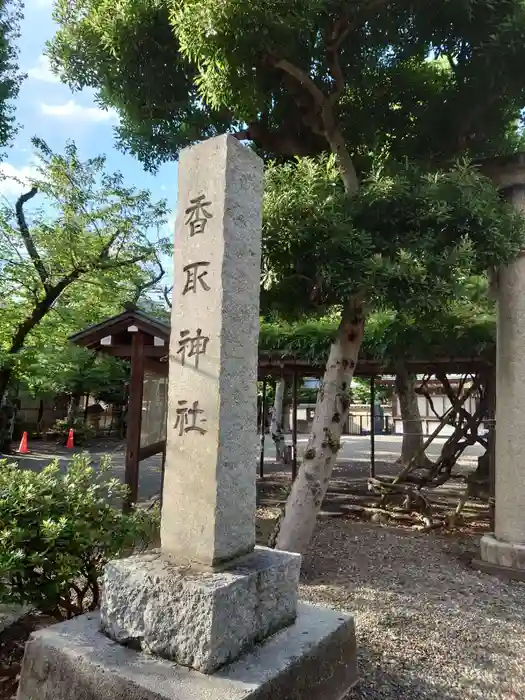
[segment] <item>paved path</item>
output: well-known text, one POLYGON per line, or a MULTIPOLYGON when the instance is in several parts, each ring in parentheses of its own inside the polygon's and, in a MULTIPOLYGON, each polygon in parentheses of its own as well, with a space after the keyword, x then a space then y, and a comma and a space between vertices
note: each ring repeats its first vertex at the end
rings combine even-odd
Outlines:
MULTIPOLYGON (((58 459, 62 469, 66 469, 74 454, 88 451, 96 467, 102 457, 108 454, 111 458, 112 475, 124 482, 125 466, 125 456, 122 442, 115 440, 99 440, 95 446, 90 446, 88 450, 80 447, 69 450, 64 447, 50 442, 34 441, 29 446, 31 453, 23 456, 10 455, 7 459, 17 461, 25 468, 39 471, 53 459, 58 459)), ((160 492, 162 459, 160 454, 141 462, 140 468, 139 491, 139 501, 146 501, 160 492)))
MULTIPOLYGON (((365 436, 344 436, 333 474, 333 480, 348 480, 352 482, 367 479, 370 463, 370 438, 365 436)), ((36 441, 30 444, 31 454, 21 457, 9 457, 19 461, 24 468, 39 470, 53 458, 57 458, 64 470, 75 452, 83 452, 82 448, 70 450, 52 443, 36 441)), ((376 441, 376 462, 378 475, 396 474, 398 469, 394 462, 400 455, 402 436, 377 436, 376 441)), ((139 501, 147 500, 159 493, 161 482, 161 456, 158 455, 142 462, 140 466, 139 501)), ((112 472, 118 478, 124 480, 124 454, 122 442, 114 440, 102 440, 88 450, 96 465, 103 455, 110 454, 112 461, 112 472)), ((275 463, 275 449, 270 436, 265 437, 265 477, 285 476, 282 466, 275 463)), ((470 471, 476 467, 477 459, 482 453, 482 447, 475 446, 468 449, 460 462, 461 468, 470 471)), ((439 455, 444 439, 434 441, 428 452, 429 458, 435 458, 439 455)), ((308 436, 300 436, 298 440, 299 454, 305 446, 308 436)), ((290 471, 290 467, 285 467, 284 471, 290 471)), ((287 443, 292 442, 287 435, 287 443)))

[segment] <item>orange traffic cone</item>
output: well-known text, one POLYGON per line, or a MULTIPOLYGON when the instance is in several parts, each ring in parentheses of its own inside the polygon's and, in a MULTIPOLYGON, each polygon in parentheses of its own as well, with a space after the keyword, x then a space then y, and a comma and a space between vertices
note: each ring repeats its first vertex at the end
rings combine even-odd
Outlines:
POLYGON ((70 428, 66 444, 66 448, 70 448, 70 449, 74 448, 74 432, 72 428, 70 428))
POLYGON ((27 432, 24 432, 19 446, 18 452, 21 454, 25 454, 29 453, 28 444, 28 436, 27 432))

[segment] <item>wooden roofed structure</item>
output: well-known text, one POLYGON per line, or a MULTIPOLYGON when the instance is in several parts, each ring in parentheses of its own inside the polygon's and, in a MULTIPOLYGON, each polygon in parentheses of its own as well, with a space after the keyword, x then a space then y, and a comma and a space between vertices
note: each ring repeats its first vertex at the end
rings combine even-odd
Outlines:
MULTIPOLYGON (((129 490, 129 505, 137 501, 140 461, 161 452, 165 457, 166 439, 168 360, 169 355, 170 325, 129 305, 124 312, 83 330, 70 337, 70 341, 85 348, 129 360, 131 365, 129 392, 125 466, 125 482, 129 490)), ((285 377, 291 381, 293 389, 292 453, 292 478, 297 470, 297 396, 300 378, 309 377, 321 377, 324 372, 324 364, 301 359, 294 354, 279 350, 259 352, 258 378, 263 382, 263 405, 262 414, 265 415, 266 381, 269 377, 285 377)), ((440 370, 446 373, 465 373, 478 371, 490 367, 494 363, 486 355, 460 357, 456 356, 440 356, 435 358, 406 360, 405 365, 409 371, 418 374, 432 373, 440 370)), ((354 375, 371 379, 372 406, 374 402, 374 379, 379 376, 393 373, 393 368, 386 362, 363 356, 359 359, 354 375)), ((264 430, 261 437, 260 475, 263 475, 264 453, 264 430)), ((372 463, 374 451, 374 436, 372 428, 371 441, 372 463)))
POLYGON ((70 341, 95 352, 130 360, 131 370, 128 399, 125 468, 125 482, 128 487, 128 507, 137 501, 139 478, 139 462, 158 453, 165 454, 166 438, 166 419, 168 366, 166 360, 169 350, 170 326, 162 321, 133 307, 129 306, 124 312, 70 336, 70 341), (143 404, 146 397, 147 411, 143 404), (145 397, 146 392, 151 396, 145 397))

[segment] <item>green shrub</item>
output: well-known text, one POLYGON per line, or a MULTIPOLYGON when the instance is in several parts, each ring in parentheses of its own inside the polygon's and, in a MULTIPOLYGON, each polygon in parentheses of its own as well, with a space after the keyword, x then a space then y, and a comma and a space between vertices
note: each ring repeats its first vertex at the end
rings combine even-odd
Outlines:
POLYGON ((72 422, 65 418, 56 420, 51 429, 47 431, 47 437, 56 437, 59 442, 66 443, 70 428, 73 428, 75 445, 85 445, 89 440, 95 436, 96 432, 92 425, 88 424, 81 418, 75 418, 72 422))
POLYGON ((155 534, 159 523, 158 511, 148 512, 138 510, 125 515, 119 509, 127 489, 117 480, 109 477, 110 461, 106 458, 96 470, 86 455, 75 455, 66 471, 61 471, 56 460, 39 472, 20 469, 17 465, 0 462, 0 602, 28 604, 60 619, 69 618, 98 607, 100 594, 99 580, 104 566, 108 560, 125 554, 138 543, 147 544, 155 534))

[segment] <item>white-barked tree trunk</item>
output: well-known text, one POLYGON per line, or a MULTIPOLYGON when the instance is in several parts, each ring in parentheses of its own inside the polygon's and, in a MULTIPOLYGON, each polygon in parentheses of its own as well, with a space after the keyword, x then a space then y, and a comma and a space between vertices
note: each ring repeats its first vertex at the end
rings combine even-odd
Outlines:
POLYGON ((350 401, 349 390, 363 339, 365 321, 362 300, 356 297, 350 300, 343 312, 337 335, 332 344, 324 376, 318 394, 315 414, 311 433, 296 480, 293 485, 276 538, 276 549, 302 553, 306 551, 314 531, 317 516, 322 504, 341 443, 342 430, 347 420, 350 401))
POLYGON ((405 366, 399 366, 396 371, 395 384, 403 426, 403 436, 400 460, 401 465, 406 466, 411 460, 417 456, 415 467, 425 467, 431 464, 423 450, 423 431, 421 415, 419 409, 418 396, 416 392, 417 379, 415 375, 409 374, 405 366))

